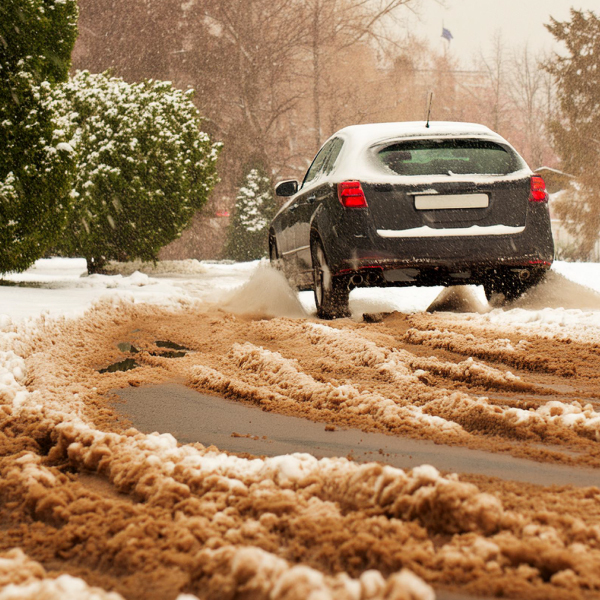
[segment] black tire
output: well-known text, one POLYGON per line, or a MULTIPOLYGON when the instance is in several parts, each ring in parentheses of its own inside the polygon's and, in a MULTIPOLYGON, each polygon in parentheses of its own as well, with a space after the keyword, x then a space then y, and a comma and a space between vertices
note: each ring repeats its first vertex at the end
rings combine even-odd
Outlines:
POLYGON ((329 269, 325 253, 322 244, 318 241, 314 241, 311 245, 311 252, 313 265, 314 281, 314 289, 315 301, 317 309, 317 317, 324 319, 331 319, 342 318, 350 316, 349 305, 349 291, 346 277, 332 276, 329 269))
POLYGON ((533 275, 530 279, 523 281, 515 277, 493 278, 484 283, 484 292, 489 303, 493 306, 502 306, 519 298, 527 291, 539 283, 541 279, 539 276, 533 277, 533 275))

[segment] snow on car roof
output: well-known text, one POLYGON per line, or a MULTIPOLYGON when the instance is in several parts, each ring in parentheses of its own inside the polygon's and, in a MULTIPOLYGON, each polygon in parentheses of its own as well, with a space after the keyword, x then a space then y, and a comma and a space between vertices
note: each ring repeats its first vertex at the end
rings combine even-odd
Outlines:
POLYGON ((338 131, 333 137, 341 136, 350 139, 356 143, 372 143, 390 138, 423 136, 427 137, 448 136, 466 136, 471 135, 491 137, 498 139, 503 139, 500 135, 483 125, 474 123, 458 122, 431 122, 427 128, 425 121, 414 121, 412 122, 397 122, 366 124, 349 126, 338 131))
MULTIPOLYGON (((403 176, 382 171, 381 167, 369 158, 368 149, 377 144, 402 138, 429 137, 474 137, 490 139, 506 145, 516 152, 512 146, 503 137, 481 124, 461 122, 431 122, 427 128, 425 120, 416 122, 400 122, 354 125, 338 130, 330 139, 340 137, 346 141, 338 158, 334 172, 324 178, 332 181, 346 179, 358 179, 364 182, 395 183, 399 181, 403 176)), ((477 175, 455 176, 459 178, 494 181, 501 177, 502 179, 522 177, 530 169, 525 169, 508 175, 477 175)), ((431 175, 418 178, 420 183, 436 182, 447 175, 431 175)))

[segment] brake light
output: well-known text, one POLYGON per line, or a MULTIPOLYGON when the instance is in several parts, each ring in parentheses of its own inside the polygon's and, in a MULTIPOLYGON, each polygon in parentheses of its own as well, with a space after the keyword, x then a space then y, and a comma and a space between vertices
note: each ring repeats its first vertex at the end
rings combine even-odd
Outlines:
POLYGON ((346 182, 339 183, 337 187, 338 191, 338 197, 341 204, 346 208, 367 208, 367 204, 365 196, 359 181, 344 181, 346 182))
POLYGON ((530 182, 530 193, 529 200, 532 202, 548 202, 548 192, 547 194, 545 183, 542 177, 538 175, 532 175, 530 182))

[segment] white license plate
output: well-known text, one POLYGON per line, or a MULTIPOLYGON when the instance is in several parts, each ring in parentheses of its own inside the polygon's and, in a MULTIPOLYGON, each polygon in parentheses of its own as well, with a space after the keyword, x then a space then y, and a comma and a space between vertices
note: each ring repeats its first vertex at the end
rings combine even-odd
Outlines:
POLYGON ((489 205, 489 196, 486 194, 479 194, 427 195, 415 195, 415 208, 418 210, 457 209, 476 208, 487 208, 489 205))

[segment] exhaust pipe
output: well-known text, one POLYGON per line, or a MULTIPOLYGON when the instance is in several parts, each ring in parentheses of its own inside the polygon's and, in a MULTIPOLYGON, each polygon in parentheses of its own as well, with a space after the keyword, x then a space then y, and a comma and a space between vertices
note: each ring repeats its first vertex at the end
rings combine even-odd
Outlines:
POLYGON ((362 275, 358 274, 355 274, 350 277, 348 284, 348 289, 352 290, 353 289, 361 285, 362 285, 364 280, 362 275))
POLYGON ((531 277, 531 273, 528 269, 524 269, 519 271, 518 276, 520 281, 526 281, 531 277))

